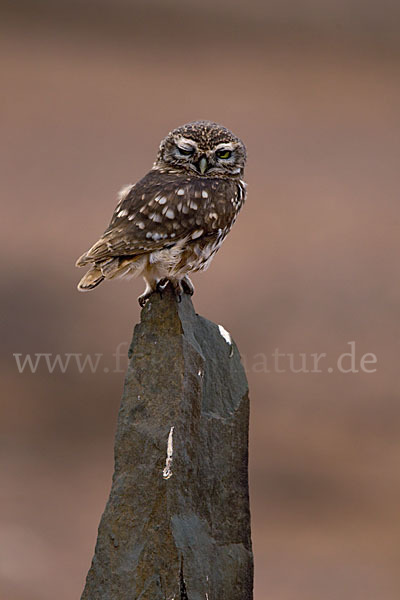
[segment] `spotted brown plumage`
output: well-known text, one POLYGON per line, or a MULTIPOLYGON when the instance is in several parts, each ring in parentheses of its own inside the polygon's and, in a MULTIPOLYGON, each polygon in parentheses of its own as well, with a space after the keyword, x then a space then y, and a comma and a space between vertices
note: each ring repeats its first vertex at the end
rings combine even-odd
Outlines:
POLYGON ((235 221, 245 199, 245 184, 242 179, 246 155, 243 143, 228 130, 216 124, 202 121, 186 125, 171 132, 161 143, 157 159, 151 171, 137 183, 121 190, 119 201, 108 227, 101 238, 84 254, 76 261, 78 266, 91 265, 90 269, 79 283, 78 288, 83 291, 92 289, 105 279, 141 274, 146 282, 146 289, 138 301, 143 304, 152 292, 171 282, 178 296, 184 291, 193 294, 193 287, 187 273, 206 269, 235 221))

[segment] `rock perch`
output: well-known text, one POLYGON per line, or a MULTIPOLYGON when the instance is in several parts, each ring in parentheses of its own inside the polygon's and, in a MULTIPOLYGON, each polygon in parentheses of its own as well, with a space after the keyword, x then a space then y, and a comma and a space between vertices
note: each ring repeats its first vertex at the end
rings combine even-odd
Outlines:
POLYGON ((118 420, 115 444, 115 469, 110 496, 100 523, 95 553, 81 600, 251 600, 253 596, 253 562, 251 544, 248 487, 248 432, 249 406, 247 381, 237 348, 225 330, 196 314, 189 296, 184 296, 179 304, 168 288, 162 298, 154 293, 142 311, 141 322, 135 329, 130 351, 130 360, 118 420))

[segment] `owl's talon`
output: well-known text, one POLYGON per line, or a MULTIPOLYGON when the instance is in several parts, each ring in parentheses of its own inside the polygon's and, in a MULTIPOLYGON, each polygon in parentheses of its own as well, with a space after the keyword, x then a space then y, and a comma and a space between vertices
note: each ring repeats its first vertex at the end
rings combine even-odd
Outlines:
POLYGON ((146 304, 151 294, 152 293, 145 293, 147 294, 142 294, 142 295, 138 297, 138 301, 139 305, 143 308, 146 304))
POLYGON ((173 288, 177 302, 180 303, 182 299, 183 290, 182 283, 181 281, 177 280, 173 281, 171 281, 171 284, 173 288))
POLYGON ((166 278, 159 280, 156 285, 156 290, 159 294, 161 299, 163 298, 163 293, 165 290, 169 282, 170 281, 166 278))
POLYGON ((193 296, 194 292, 194 288, 193 284, 188 276, 186 276, 182 279, 181 283, 183 290, 185 293, 191 296, 193 296))
POLYGON ((146 303, 154 291, 153 287, 152 287, 148 281, 146 281, 146 288, 144 292, 138 298, 139 305, 143 308, 146 304, 146 303))

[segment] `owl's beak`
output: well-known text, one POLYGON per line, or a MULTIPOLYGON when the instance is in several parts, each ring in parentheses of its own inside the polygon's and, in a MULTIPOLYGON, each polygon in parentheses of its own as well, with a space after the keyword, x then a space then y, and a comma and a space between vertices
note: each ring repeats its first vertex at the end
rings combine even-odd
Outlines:
POLYGON ((204 174, 208 167, 207 159, 204 155, 199 161, 198 165, 200 170, 201 174, 204 174))

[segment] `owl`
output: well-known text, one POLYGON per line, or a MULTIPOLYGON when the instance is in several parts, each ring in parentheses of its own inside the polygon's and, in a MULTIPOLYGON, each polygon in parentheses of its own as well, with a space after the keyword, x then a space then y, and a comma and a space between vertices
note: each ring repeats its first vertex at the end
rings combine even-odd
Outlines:
POLYGON ((117 205, 109 225, 99 240, 77 260, 77 265, 90 267, 77 286, 80 291, 91 290, 106 279, 142 275, 147 286, 138 300, 142 307, 154 291, 162 291, 170 283, 179 301, 183 293, 193 294, 194 288, 189 277, 190 273, 207 269, 234 223, 246 197, 246 187, 243 176, 247 150, 241 140, 223 126, 207 121, 196 121, 172 130, 162 141, 153 168, 136 184, 126 186, 120 191, 117 205))

